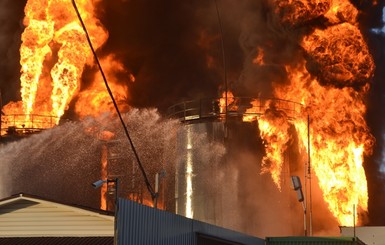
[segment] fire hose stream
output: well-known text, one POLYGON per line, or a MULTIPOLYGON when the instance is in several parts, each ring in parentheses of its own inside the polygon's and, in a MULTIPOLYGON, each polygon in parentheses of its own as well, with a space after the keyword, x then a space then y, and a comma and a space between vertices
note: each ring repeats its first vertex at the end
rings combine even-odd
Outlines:
POLYGON ((101 65, 90 38, 86 27, 75 2, 75 0, 72 0, 72 3, 86 36, 87 40, 92 52, 98 67, 102 76, 105 86, 112 101, 121 123, 130 145, 143 177, 147 188, 151 195, 153 203, 154 203, 158 194, 156 193, 155 192, 151 185, 149 181, 145 170, 141 162, 138 154, 136 150, 134 145, 127 128, 122 117, 119 109, 115 99, 113 95, 107 80, 101 65))

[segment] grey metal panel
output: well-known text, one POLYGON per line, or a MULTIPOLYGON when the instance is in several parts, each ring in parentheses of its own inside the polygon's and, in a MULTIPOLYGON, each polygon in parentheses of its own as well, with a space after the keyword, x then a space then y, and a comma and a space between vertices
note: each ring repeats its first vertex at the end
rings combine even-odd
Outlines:
POLYGON ((218 142, 223 142, 224 136, 224 122, 218 121, 209 121, 191 124, 187 124, 177 132, 177 157, 176 170, 176 213, 188 217, 213 224, 220 224, 221 218, 220 210, 222 201, 222 185, 219 176, 223 169, 216 167, 221 164, 222 160, 221 156, 225 153, 225 149, 212 147, 210 149, 206 146, 213 146, 218 142), (191 186, 191 192, 187 189, 191 186), (187 209, 191 210, 188 213, 187 209), (187 204, 190 203, 189 208, 187 204), (207 205, 200 205, 203 203, 207 205))
POLYGON ((191 231, 192 224, 192 220, 181 216, 166 212, 159 211, 159 242, 158 244, 162 245, 175 244, 182 244, 191 245, 195 244, 193 239, 195 239, 191 231))
POLYGON ((252 244, 256 245, 260 244, 264 244, 264 240, 246 235, 208 224, 190 219, 164 211, 145 206, 128 200, 119 199, 119 215, 117 227, 119 231, 118 240, 118 244, 153 245, 193 245, 197 244, 196 234, 199 233, 247 245, 252 244))
POLYGON ((265 244, 265 240, 250 236, 234 231, 219 227, 195 220, 193 222, 193 232, 196 233, 204 234, 210 236, 219 238, 233 242, 234 242, 246 245, 259 245, 257 244, 263 245, 265 244))
POLYGON ((349 236, 353 237, 355 236, 357 237, 365 243, 367 244, 378 245, 385 244, 385 226, 363 226, 361 227, 340 227, 341 232, 341 236, 349 236))
POLYGON ((119 219, 118 217, 119 244, 155 244, 157 231, 154 222, 156 219, 156 213, 152 209, 147 207, 143 207, 139 208, 137 204, 120 199, 119 202, 119 219))
POLYGON ((192 245, 192 240, 193 234, 191 233, 192 221, 183 217, 159 210, 126 200, 120 199, 119 202, 119 217, 118 221, 119 237, 119 244, 147 244, 151 245, 158 244, 181 244, 192 245))

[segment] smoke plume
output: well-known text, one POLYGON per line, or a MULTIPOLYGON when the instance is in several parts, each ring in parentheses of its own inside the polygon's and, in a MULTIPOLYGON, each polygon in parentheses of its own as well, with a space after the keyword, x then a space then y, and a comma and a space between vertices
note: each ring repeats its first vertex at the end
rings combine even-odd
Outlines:
POLYGON ((385 21, 383 18, 385 2, 376 0, 377 4, 372 4, 372 1, 353 1, 362 12, 360 18, 361 30, 366 38, 377 68, 374 75, 367 101, 368 109, 367 118, 367 122, 373 133, 376 139, 376 143, 373 151, 373 155, 365 160, 365 167, 368 180, 369 202, 369 225, 382 225, 385 218, 383 211, 385 203, 385 191, 384 187, 385 177, 383 169, 384 167, 384 153, 385 115, 382 106, 385 102, 385 86, 383 80, 385 76, 385 70, 383 69, 385 62, 385 50, 384 46, 385 40, 385 33, 381 31, 385 25, 385 21))
POLYGON ((4 0, 0 2, 0 75, 0 89, 4 102, 8 102, 10 100, 15 100, 20 97, 19 90, 20 90, 19 73, 20 67, 19 63, 20 57, 18 50, 20 46, 21 42, 20 36, 23 29, 22 21, 23 11, 23 7, 26 1, 20 1, 4 0))

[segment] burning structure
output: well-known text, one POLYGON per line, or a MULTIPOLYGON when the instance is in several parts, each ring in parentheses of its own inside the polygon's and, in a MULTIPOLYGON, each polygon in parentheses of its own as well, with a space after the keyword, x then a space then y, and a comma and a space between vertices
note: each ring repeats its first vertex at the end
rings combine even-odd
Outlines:
MULTIPOLYGON (((302 175, 308 169, 314 180, 303 179, 314 187, 313 203, 319 213, 314 215, 315 231, 324 232, 330 223, 335 226, 371 222, 376 205, 370 202, 370 186, 367 176, 374 177, 370 164, 364 164, 365 160, 370 161, 373 150, 378 152, 383 138, 370 131, 366 118, 368 97, 371 83, 376 77, 375 62, 378 58, 371 55, 362 22, 383 23, 364 14, 368 11, 376 11, 376 17, 383 6, 379 2, 327 0, 307 1, 278 1, 273 0, 232 2, 228 0, 187 4, 173 0, 163 4, 138 1, 76 1, 89 32, 93 44, 98 51, 113 93, 121 110, 133 113, 127 116, 133 131, 154 137, 137 136, 141 149, 148 165, 147 169, 152 175, 165 169, 168 174, 176 172, 175 181, 179 182, 178 176, 201 179, 201 183, 207 182, 212 172, 217 174, 214 182, 230 188, 234 182, 244 189, 233 188, 239 202, 229 202, 231 197, 212 199, 210 215, 203 215, 207 207, 202 208, 202 201, 189 199, 193 187, 187 181, 176 190, 177 198, 185 207, 189 203, 202 209, 198 212, 209 220, 229 225, 215 213, 235 208, 245 217, 256 212, 252 219, 259 219, 267 208, 276 205, 284 210, 292 207, 285 180, 292 174, 302 175), (161 122, 156 113, 140 113, 131 108, 157 107, 164 115, 168 106, 186 98, 216 97, 225 90, 225 95, 217 106, 212 104, 199 108, 210 108, 209 122, 190 123, 207 113, 202 110, 183 116, 186 124, 177 129, 175 121, 161 122), (218 19, 212 14, 219 5, 223 17, 226 70, 224 77, 219 45, 218 19), (203 155, 197 161, 200 165, 211 163, 210 171, 195 177, 189 162, 197 155, 203 155), (277 197, 268 204, 261 204, 254 196, 277 197), (246 107, 232 100, 244 95, 250 97, 246 107), (227 120, 232 111, 241 109, 236 121, 227 120), (269 193, 252 181, 256 178, 268 187, 269 193), (178 142, 184 146, 173 151, 169 142, 178 142), (156 128, 157 123, 164 126, 158 135, 150 129, 156 128), (119 23, 125 23, 129 35, 122 31, 119 23), (201 149, 188 148, 199 141, 201 149), (170 162, 180 163, 181 168, 169 166, 170 162), (222 80, 234 81, 224 88, 222 80), (149 24, 148 15, 155 21, 149 24), (145 131, 138 129, 149 124, 145 131), (277 101, 287 102, 277 106, 277 101), (279 100, 263 100, 272 97, 279 100), (160 165, 155 160, 163 159, 160 165), (210 152, 206 148, 216 149, 210 152)), ((96 68, 82 28, 74 11, 61 11, 73 9, 70 0, 28 0, 21 8, 25 9, 24 25, 20 44, 20 101, 6 103, 2 110, 5 117, 20 114, 27 123, 12 125, 5 121, 3 128, 32 128, 31 119, 33 114, 46 115, 55 118, 55 126, 66 116, 87 121, 87 117, 102 117, 101 121, 88 121, 89 128, 75 126, 100 137, 97 144, 91 139, 89 145, 100 145, 100 138, 108 143, 104 144, 112 150, 114 142, 122 142, 122 136, 113 121, 113 110, 96 68), (109 117, 102 114, 111 111, 109 117)), ((128 169, 135 175, 135 164, 128 152, 122 151, 122 162, 130 162, 131 166, 117 164, 117 176, 128 169)), ((125 195, 141 199, 136 179, 125 195)), ((177 201, 175 211, 194 218, 192 210, 182 209, 177 201)), ((98 163, 117 160, 101 154, 96 157, 98 163)), ((212 187, 210 194, 221 193, 210 183, 202 184, 201 189, 212 187)), ((44 135, 55 135, 61 129, 54 129, 44 135)), ((173 198, 165 195, 163 205, 170 207, 166 202, 173 198)), ((4 148, 2 152, 10 154, 10 148, 4 148)), ((8 1, 9 5, 15 6, 21 4, 8 1)), ((96 146, 97 152, 107 152, 96 146)), ((39 155, 38 160, 43 161, 44 157, 39 155)))

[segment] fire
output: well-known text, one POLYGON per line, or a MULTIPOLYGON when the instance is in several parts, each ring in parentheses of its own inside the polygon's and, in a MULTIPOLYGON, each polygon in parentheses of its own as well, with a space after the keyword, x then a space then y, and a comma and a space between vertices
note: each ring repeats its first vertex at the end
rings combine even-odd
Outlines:
MULTIPOLYGON (((295 128, 304 152, 308 150, 308 140, 310 141, 311 163, 312 169, 317 177, 319 186, 323 193, 323 197, 329 209, 340 225, 351 225, 358 220, 357 210, 365 212, 368 210, 368 197, 367 182, 363 165, 364 156, 370 154, 374 143, 374 139, 365 121, 366 107, 364 101, 369 88, 369 82, 374 72, 374 63, 367 46, 356 22, 358 13, 357 9, 348 1, 338 0, 318 0, 306 1, 302 0, 284 1, 274 0, 272 5, 277 19, 283 26, 297 27, 315 19, 322 18, 328 22, 322 29, 315 28, 300 41, 304 59, 295 65, 286 65, 289 83, 274 83, 274 96, 282 99, 301 103, 305 109, 300 116, 289 119, 287 114, 279 110, 265 110, 256 102, 246 113, 261 112, 258 118, 258 124, 261 136, 265 143, 266 154, 263 160, 263 170, 270 172, 275 183, 279 186, 284 152, 290 136, 288 130, 291 124, 295 128), (307 124, 307 114, 310 119, 309 138, 307 124)), ((244 116, 245 121, 256 120, 257 116, 252 117, 244 116)), ((259 64, 260 57, 256 57, 254 63, 259 64)))
POLYGON ((300 25, 306 23, 306 22, 319 17, 323 15, 330 8, 332 0, 315 0, 311 1, 291 0, 272 0, 272 6, 277 17, 279 22, 283 24, 283 25, 292 26, 300 25))
MULTIPOLYGON (((108 150, 106 145, 103 145, 102 147, 101 166, 101 179, 107 179, 108 177, 107 167, 108 161, 107 157, 108 153, 108 150)), ((100 199, 100 209, 105 210, 107 210, 107 187, 108 189, 107 185, 102 185, 100 189, 100 194, 101 192, 100 199)))
POLYGON ((264 65, 265 61, 264 63, 264 50, 262 48, 258 47, 258 52, 256 57, 254 58, 252 62, 254 63, 252 64, 263 65, 264 65))
MULTIPOLYGON (((77 94, 84 66, 93 62, 92 54, 87 42, 86 37, 70 0, 30 0, 26 2, 24 23, 25 29, 22 35, 22 44, 20 48, 21 79, 21 91, 22 103, 16 103, 19 107, 15 108, 15 103, 4 108, 4 114, 14 114, 22 112, 26 127, 30 127, 29 122, 32 114, 51 116, 55 119, 54 124, 57 124, 67 108, 73 97, 77 94)), ((77 5, 86 25, 92 42, 97 50, 107 39, 108 35, 94 15, 95 1, 78 0, 77 5)))
POLYGON ((250 101, 251 105, 251 108, 247 109, 244 114, 242 120, 245 122, 251 122, 257 120, 258 116, 264 113, 264 105, 262 105, 261 100, 255 100, 257 99, 250 101))
MULTIPOLYGON (((102 113, 115 111, 112 102, 103 82, 101 75, 98 75, 92 83, 91 86, 78 94, 78 98, 76 102, 75 109, 76 113, 81 117, 90 116, 98 116, 102 113)), ((110 55, 100 61, 110 86, 115 99, 117 102, 120 110, 124 112, 129 110, 129 107, 127 103, 128 94, 128 90, 127 86, 128 82, 134 82, 135 78, 132 74, 128 73, 120 62, 116 60, 113 55, 110 55)))
POLYGON ((235 99, 233 94, 231 91, 227 91, 222 93, 222 98, 220 98, 219 103, 220 109, 220 113, 226 113, 226 108, 227 110, 227 111, 236 110, 238 109, 234 108, 237 106, 233 104, 235 101, 235 99))
POLYGON ((354 24, 356 23, 356 21, 358 14, 358 10, 349 2, 351 1, 341 0, 335 0, 331 1, 332 5, 330 6, 329 10, 325 15, 329 22, 333 24, 339 24, 337 23, 348 22, 354 24))
POLYGON ((281 189, 281 178, 280 178, 284 161, 284 154, 287 148, 287 143, 290 141, 291 137, 289 130, 292 124, 291 121, 299 115, 302 108, 302 105, 289 101, 274 99, 265 99, 259 98, 251 101, 251 107, 246 110, 242 119, 245 122, 252 122, 258 119, 258 125, 260 136, 264 141, 265 151, 265 155, 262 160, 262 174, 266 173, 270 173, 274 182, 279 189, 281 189))
POLYGON ((272 176, 274 183, 277 185, 278 189, 281 189, 280 178, 284 161, 284 153, 286 149, 287 142, 291 139, 288 131, 290 127, 290 125, 287 119, 286 115, 272 108, 267 110, 258 120, 258 125, 260 133, 261 138, 265 141, 265 155, 262 160, 262 173, 266 173, 269 172, 272 176))
POLYGON ((310 72, 319 77, 321 82, 325 84, 340 87, 350 86, 357 87, 365 86, 368 80, 372 76, 374 69, 374 63, 361 34, 357 27, 348 23, 344 23, 335 25, 323 30, 316 29, 312 34, 304 38, 302 45, 309 56, 309 60, 308 65, 310 72))
MULTIPOLYGON (((295 68, 287 68, 291 78, 291 84, 286 87, 276 88, 276 95, 290 99, 301 96, 308 110, 310 118, 311 165, 319 181, 319 185, 330 210, 341 225, 353 225, 353 205, 366 212, 368 198, 366 178, 362 164, 364 154, 369 154, 373 141, 364 119, 366 108, 363 101, 364 91, 355 91, 352 87, 340 88, 324 87, 306 71, 304 66, 295 68)), ((304 148, 307 148, 307 126, 303 119, 294 122, 298 134, 304 148)))

